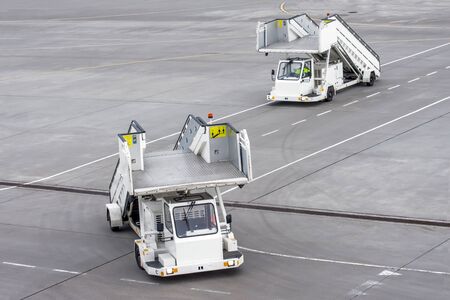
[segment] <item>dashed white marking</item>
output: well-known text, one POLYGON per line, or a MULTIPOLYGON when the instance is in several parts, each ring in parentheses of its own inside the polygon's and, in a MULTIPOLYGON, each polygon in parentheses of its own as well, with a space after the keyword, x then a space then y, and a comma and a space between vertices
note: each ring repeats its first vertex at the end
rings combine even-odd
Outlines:
POLYGON ((195 291, 211 293, 217 294, 228 295, 232 295, 230 294, 232 293, 223 291, 215 290, 205 289, 193 288, 189 288, 194 291, 195 291))
POLYGON ((151 285, 157 285, 160 283, 150 282, 137 280, 124 278, 119 279, 122 281, 129 282, 144 284, 151 285))
POLYGON ((324 112, 323 112, 316 115, 317 117, 318 115, 318 117, 326 114, 331 112, 333 110, 329 110, 324 112))
POLYGON ((386 66, 409 58, 434 50, 450 45, 449 41, 448 43, 443 44, 432 48, 426 49, 426 50, 415 53, 401 58, 395 60, 382 64, 382 66, 386 66))
MULTIPOLYGON (((338 264, 354 266, 376 268, 383 269, 392 270, 396 272, 401 270, 403 271, 420 272, 433 274, 440 275, 445 275, 450 276, 450 272, 443 272, 439 271, 427 270, 408 268, 403 268, 399 267, 389 266, 374 264, 360 263, 356 262, 344 261, 328 259, 309 257, 298 256, 265 251, 239 246, 239 248, 245 251, 261 254, 278 257, 288 258, 292 259, 309 261, 338 264)), ((363 285, 367 283, 366 281, 363 285)))
POLYGON ((368 288, 378 285, 382 285, 382 283, 377 281, 369 280, 368 280, 356 288, 351 290, 348 294, 348 295, 353 296, 363 296, 368 294, 364 292, 369 289, 368 288))
POLYGON ((302 123, 306 121, 306 119, 304 119, 299 121, 298 121, 291 124, 292 126, 302 123))
POLYGON ((427 76, 431 76, 437 73, 437 71, 432 72, 425 75, 427 76))
MULTIPOLYGON (((284 165, 272 170, 257 177, 253 178, 252 182, 263 178, 298 163, 309 158, 336 147, 366 134, 391 124, 409 116, 413 115, 421 111, 438 104, 449 99, 450 99, 450 96, 443 98, 423 107, 382 124, 360 133, 351 137, 329 146, 321 149, 317 151, 284 165)), ((225 194, 237 189, 239 187, 235 187, 228 189, 221 193, 225 194)))
MULTIPOLYGON (((358 138, 372 132, 384 127, 422 111, 450 99, 450 95, 446 97, 441 99, 420 108, 413 111, 391 120, 370 129, 360 133, 341 141, 321 149, 314 152, 308 155, 302 157, 263 174, 254 178, 252 181, 255 181, 263 178, 277 172, 289 167, 309 158, 339 146, 343 144, 358 138)), ((222 195, 238 188, 239 187, 235 187, 230 189, 223 192, 222 195)))
POLYGON ((276 130, 274 130, 261 135, 263 137, 264 137, 277 132, 280 130, 278 129, 276 130))
POLYGON ((394 86, 393 86, 389 88, 388 89, 388 90, 392 90, 396 88, 400 87, 400 85, 396 85, 394 86))
POLYGON ((3 264, 16 266, 21 267, 32 268, 36 268, 36 266, 24 264, 9 262, 2 262, 3 264))
POLYGON ((367 295, 367 294, 357 289, 353 289, 347 294, 350 296, 363 296, 367 295))
POLYGON ((384 270, 377 275, 382 276, 402 276, 400 275, 402 274, 398 273, 388 270, 384 270))
POLYGON ((446 67, 446 69, 450 69, 450 65, 446 67))
POLYGON ((52 271, 57 272, 63 273, 76 274, 80 274, 80 272, 72 271, 61 269, 52 269, 52 271))
POLYGON ((418 78, 415 78, 411 80, 408 81, 408 83, 411 83, 415 81, 420 80, 420 77, 416 77, 418 78))
POLYGON ((355 100, 355 101, 350 102, 341 106, 345 107, 359 102, 359 100, 355 100))
POLYGON ((370 98, 375 96, 381 93, 379 92, 375 92, 377 93, 374 93, 370 95, 366 96, 366 98, 370 98))

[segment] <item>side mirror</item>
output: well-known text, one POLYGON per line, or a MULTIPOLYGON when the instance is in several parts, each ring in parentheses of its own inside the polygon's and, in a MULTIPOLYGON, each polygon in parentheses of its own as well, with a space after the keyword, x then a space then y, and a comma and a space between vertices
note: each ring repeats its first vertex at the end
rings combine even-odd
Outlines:
POLYGON ((275 71, 273 68, 271 71, 271 75, 272 81, 275 81, 275 71))
POLYGON ((226 222, 227 224, 231 224, 232 222, 232 215, 231 214, 227 214, 226 217, 226 222))
POLYGON ((163 232, 164 228, 164 224, 162 223, 157 223, 157 232, 163 232))

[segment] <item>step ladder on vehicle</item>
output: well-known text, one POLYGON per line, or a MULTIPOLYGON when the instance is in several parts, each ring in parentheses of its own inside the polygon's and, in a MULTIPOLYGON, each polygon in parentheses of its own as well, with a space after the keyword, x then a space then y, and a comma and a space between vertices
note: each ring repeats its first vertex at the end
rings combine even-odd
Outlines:
POLYGON ((331 101, 338 90, 363 82, 371 86, 381 75, 380 57, 338 14, 322 19, 318 26, 306 13, 291 18, 274 20, 267 22, 259 22, 257 26, 257 35, 256 48, 258 52, 267 54, 272 53, 284 54, 287 58, 279 61, 277 72, 272 69, 272 78, 275 82, 275 85, 267 96, 267 100, 278 101, 293 101, 298 102, 331 101))

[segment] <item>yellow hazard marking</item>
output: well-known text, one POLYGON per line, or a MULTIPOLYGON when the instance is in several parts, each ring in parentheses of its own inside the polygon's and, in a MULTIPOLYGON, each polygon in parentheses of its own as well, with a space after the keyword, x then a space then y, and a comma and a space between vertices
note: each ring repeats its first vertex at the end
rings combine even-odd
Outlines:
POLYGON ((123 137, 127 142, 129 148, 130 146, 130 149, 133 145, 133 135, 131 134, 127 135, 123 135, 123 137))
POLYGON ((218 138, 226 137, 227 135, 226 129, 226 125, 218 125, 214 126, 211 126, 210 129, 210 137, 211 139, 218 138))
POLYGON ((282 28, 283 26, 283 20, 277 20, 277 22, 278 28, 282 28))

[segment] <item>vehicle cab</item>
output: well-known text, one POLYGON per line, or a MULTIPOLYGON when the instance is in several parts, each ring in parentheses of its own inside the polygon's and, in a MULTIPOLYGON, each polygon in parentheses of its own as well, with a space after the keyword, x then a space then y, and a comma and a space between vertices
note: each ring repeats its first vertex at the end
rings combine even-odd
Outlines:
POLYGON ((279 60, 279 62, 277 71, 272 70, 272 80, 276 82, 271 92, 267 95, 267 100, 305 101, 308 101, 308 96, 312 94, 314 89, 314 67, 311 58, 305 59, 298 59, 279 60))
POLYGON ((237 243, 231 231, 231 216, 223 217, 224 221, 220 222, 219 213, 215 198, 206 192, 192 194, 172 194, 153 200, 143 200, 141 206, 144 218, 156 218, 156 231, 151 228, 154 223, 147 220, 141 220, 141 224, 150 224, 142 229, 142 239, 136 240, 137 249, 140 257, 136 257, 138 264, 148 272, 160 276, 166 276, 238 267, 243 263, 243 257, 237 248, 237 243), (159 201, 162 208, 154 203, 159 201))

